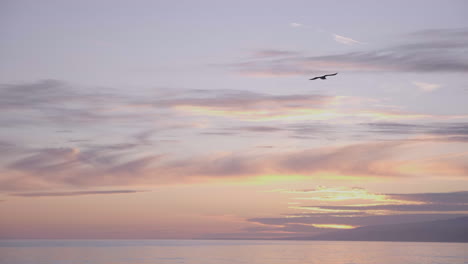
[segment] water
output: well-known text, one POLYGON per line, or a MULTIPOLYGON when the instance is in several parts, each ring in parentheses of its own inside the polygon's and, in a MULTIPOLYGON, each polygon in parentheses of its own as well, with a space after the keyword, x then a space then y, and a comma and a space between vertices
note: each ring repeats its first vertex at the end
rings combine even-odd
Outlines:
POLYGON ((0 240, 0 264, 150 264, 289 264, 415 264, 468 263, 468 244, 458 243, 423 243, 401 242, 345 242, 323 241, 250 241, 232 240, 228 241, 208 240, 0 240))

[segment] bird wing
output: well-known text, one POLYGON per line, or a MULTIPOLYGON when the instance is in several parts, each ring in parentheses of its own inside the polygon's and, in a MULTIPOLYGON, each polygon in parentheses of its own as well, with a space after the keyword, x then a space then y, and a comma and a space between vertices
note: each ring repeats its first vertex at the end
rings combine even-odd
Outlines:
POLYGON ((334 76, 338 74, 336 73, 332 74, 324 75, 325 76, 334 76))
POLYGON ((308 80, 315 80, 321 77, 315 77, 308 80))

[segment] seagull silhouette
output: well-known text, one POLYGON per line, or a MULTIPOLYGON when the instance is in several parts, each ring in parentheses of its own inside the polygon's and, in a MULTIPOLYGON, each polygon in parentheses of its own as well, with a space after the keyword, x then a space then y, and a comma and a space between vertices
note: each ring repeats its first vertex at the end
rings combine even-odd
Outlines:
POLYGON ((332 74, 327 74, 322 76, 318 76, 310 79, 308 80, 313 80, 320 79, 325 80, 327 76, 334 76, 338 74, 336 73, 332 74))

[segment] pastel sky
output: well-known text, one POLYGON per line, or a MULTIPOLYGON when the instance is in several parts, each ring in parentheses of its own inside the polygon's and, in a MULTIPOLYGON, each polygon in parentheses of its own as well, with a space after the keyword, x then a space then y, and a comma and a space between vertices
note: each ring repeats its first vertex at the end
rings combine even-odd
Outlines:
POLYGON ((464 0, 422 1, 262 1, 129 1, 101 0, 95 1, 3 0, 0 6, 0 238, 272 238, 308 236, 331 230, 369 225, 445 219, 468 214, 468 5, 464 0), (326 80, 309 81, 315 75, 339 72, 326 80))

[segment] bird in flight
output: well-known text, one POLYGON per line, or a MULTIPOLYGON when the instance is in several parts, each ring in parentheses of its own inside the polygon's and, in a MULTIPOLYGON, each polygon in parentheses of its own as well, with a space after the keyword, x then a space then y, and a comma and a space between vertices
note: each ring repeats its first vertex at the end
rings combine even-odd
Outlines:
POLYGON ((308 80, 313 80, 320 79, 325 80, 327 76, 334 76, 338 74, 336 73, 332 74, 327 74, 322 76, 318 76, 310 79, 308 80))

